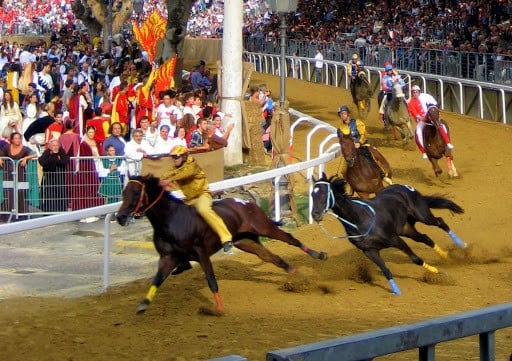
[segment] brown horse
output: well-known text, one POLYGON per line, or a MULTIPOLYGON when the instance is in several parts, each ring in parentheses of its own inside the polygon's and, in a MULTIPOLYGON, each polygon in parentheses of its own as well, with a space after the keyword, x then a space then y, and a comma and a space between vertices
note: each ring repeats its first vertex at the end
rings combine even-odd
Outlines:
POLYGON ((383 181, 391 185, 392 171, 390 165, 380 152, 374 146, 363 146, 356 148, 352 135, 340 134, 339 140, 343 156, 346 162, 347 166, 345 177, 353 192, 355 191, 362 198, 370 198, 370 194, 376 194, 384 188, 383 181))
POLYGON ((442 169, 438 166, 438 160, 445 156, 448 170, 448 174, 450 178, 455 178, 459 176, 453 161, 452 150, 448 148, 439 130, 439 126, 445 126, 447 134, 450 134, 448 126, 444 120, 440 119, 440 112, 438 107, 434 106, 430 106, 426 115, 426 125, 423 130, 423 137, 425 150, 429 160, 437 177, 442 173, 442 169))
POLYGON ((351 93, 353 100, 357 107, 359 116, 363 119, 366 119, 369 111, 370 111, 370 98, 372 97, 372 93, 371 86, 367 78, 366 72, 362 70, 363 71, 359 71, 356 77, 351 85, 351 93))
MULTIPOLYGON (((130 223, 131 215, 145 213, 154 228, 153 241, 156 249, 160 256, 158 269, 146 297, 139 305, 137 309, 138 314, 144 313, 160 286, 170 274, 176 275, 191 268, 189 261, 198 261, 206 276, 208 286, 214 295, 217 311, 223 312, 223 305, 210 257, 222 248, 219 237, 206 223, 193 206, 188 205, 168 194, 159 184, 159 179, 151 176, 131 178, 123 191, 123 202, 117 214, 117 220, 120 225, 125 226, 130 223)), ((230 198, 214 202, 214 209, 224 221, 233 236, 233 243, 239 249, 256 255, 264 261, 272 263, 291 274, 295 273, 296 269, 288 264, 280 257, 272 253, 261 244, 259 237, 262 236, 283 241, 299 248, 314 258, 322 260, 327 259, 327 253, 314 251, 286 232, 278 228, 278 224, 269 219, 256 204, 236 199, 230 198)))

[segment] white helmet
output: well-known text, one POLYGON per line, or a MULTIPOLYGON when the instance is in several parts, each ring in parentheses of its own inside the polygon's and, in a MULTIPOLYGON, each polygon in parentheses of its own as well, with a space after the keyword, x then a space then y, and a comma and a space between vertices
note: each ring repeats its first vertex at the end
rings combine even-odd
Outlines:
POLYGON ((421 91, 421 89, 418 85, 414 85, 411 90, 413 91, 418 90, 416 91, 421 91))

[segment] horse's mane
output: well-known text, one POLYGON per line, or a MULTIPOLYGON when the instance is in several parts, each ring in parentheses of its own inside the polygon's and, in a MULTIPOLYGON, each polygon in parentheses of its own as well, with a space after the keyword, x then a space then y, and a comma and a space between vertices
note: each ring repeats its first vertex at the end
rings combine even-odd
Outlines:
POLYGON ((344 179, 337 176, 334 176, 329 179, 329 181, 333 190, 335 194, 346 195, 347 195, 346 189, 347 181, 344 179))
POLYGON ((159 185, 160 179, 152 174, 146 174, 148 175, 140 176, 131 176, 128 180, 138 181, 146 185, 146 187, 151 188, 159 188, 159 190, 161 186, 159 185))
POLYGON ((323 173, 322 177, 317 181, 322 181, 330 183, 331 186, 333 190, 336 194, 347 195, 346 190, 346 186, 347 182, 345 179, 341 178, 337 175, 334 175, 328 178, 327 177, 325 173, 323 173))

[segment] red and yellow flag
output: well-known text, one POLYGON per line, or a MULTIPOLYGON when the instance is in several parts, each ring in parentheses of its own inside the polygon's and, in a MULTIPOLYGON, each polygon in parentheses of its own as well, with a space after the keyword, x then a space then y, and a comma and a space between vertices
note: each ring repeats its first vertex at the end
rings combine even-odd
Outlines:
POLYGON ((158 96, 161 91, 164 91, 174 87, 174 79, 173 77, 177 61, 177 55, 168 60, 162 65, 158 68, 154 83, 155 85, 155 95, 158 96))
POLYGON ((133 33, 136 39, 144 50, 148 53, 148 57, 151 64, 154 60, 156 51, 156 45, 159 40, 165 37, 167 21, 155 10, 144 22, 140 27, 137 21, 133 21, 133 33))

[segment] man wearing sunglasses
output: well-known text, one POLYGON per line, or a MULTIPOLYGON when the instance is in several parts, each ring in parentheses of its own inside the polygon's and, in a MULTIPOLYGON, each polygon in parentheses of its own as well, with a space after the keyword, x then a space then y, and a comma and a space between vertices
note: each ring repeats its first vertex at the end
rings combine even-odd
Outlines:
POLYGON ((185 146, 177 145, 171 150, 170 154, 174 163, 174 168, 161 175, 160 186, 166 187, 172 183, 176 184, 181 190, 185 196, 185 203, 194 206, 200 215, 213 230, 218 234, 223 245, 224 252, 229 253, 233 245, 232 236, 224 222, 212 208, 212 196, 209 190, 208 183, 205 173, 193 158, 188 154, 188 150, 185 146))

